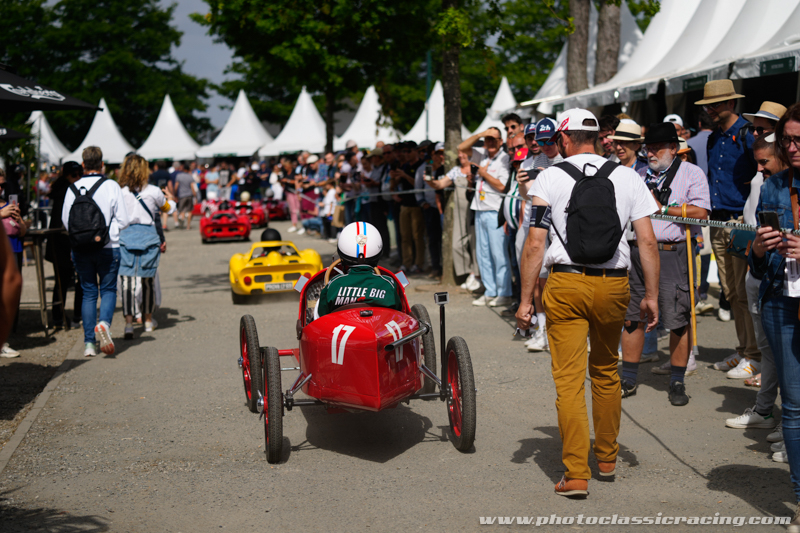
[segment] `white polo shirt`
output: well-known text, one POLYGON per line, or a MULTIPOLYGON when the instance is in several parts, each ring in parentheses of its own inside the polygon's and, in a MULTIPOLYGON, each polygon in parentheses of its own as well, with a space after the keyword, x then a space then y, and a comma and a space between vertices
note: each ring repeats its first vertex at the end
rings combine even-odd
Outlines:
MULTIPOLYGON (((488 156, 485 148, 477 148, 473 147, 471 161, 477 161, 479 166, 488 166, 487 171, 488 173, 499 180, 504 186, 509 178, 509 156, 504 150, 500 149, 493 159, 488 156)), ((498 211, 502 203, 502 191, 497 191, 487 182, 485 182, 478 174, 475 184, 476 192, 471 204, 471 209, 477 211, 498 211)))
MULTIPOLYGON (((539 174, 528 193, 531 198, 538 197, 551 206, 552 216, 552 225, 550 229, 551 243, 545 254, 543 266, 547 268, 555 264, 571 265, 575 264, 570 258, 563 244, 555 231, 557 229, 560 236, 566 240, 566 211, 575 182, 567 173, 556 167, 550 167, 539 174)), ((622 229, 630 222, 649 216, 657 211, 657 204, 641 178, 633 169, 619 166, 611 174, 609 178, 614 186, 617 209, 622 229)), ((612 269, 630 269, 630 250, 624 230, 619 245, 612 259, 602 264, 577 265, 590 267, 612 269)), ((579 154, 564 160, 592 176, 608 160, 594 154, 579 154)))

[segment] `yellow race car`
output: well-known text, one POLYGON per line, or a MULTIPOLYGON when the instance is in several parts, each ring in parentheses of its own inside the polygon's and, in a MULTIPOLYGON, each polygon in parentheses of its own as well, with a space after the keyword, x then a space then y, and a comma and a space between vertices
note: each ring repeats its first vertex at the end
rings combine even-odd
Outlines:
POLYGON ((321 256, 317 251, 310 249, 299 251, 292 242, 277 240, 262 241, 253 244, 249 252, 244 254, 234 254, 229 261, 229 274, 233 303, 238 305, 246 302, 247 295, 252 295, 293 290, 295 281, 304 275, 309 279, 323 268, 321 256))

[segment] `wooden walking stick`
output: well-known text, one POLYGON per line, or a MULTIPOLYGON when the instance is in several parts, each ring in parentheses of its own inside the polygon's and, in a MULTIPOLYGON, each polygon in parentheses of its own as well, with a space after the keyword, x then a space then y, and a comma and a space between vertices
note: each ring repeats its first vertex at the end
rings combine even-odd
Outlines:
MULTIPOLYGON (((691 316, 692 344, 692 353, 696 358, 699 354, 699 349, 697 343, 697 328, 695 304, 695 296, 694 271, 696 267, 694 257, 694 250, 691 235, 691 225, 685 224, 686 232, 687 254, 688 261, 690 287, 689 290, 690 294, 691 316)), ((682 217, 686 218, 687 204, 682 204, 682 217)))

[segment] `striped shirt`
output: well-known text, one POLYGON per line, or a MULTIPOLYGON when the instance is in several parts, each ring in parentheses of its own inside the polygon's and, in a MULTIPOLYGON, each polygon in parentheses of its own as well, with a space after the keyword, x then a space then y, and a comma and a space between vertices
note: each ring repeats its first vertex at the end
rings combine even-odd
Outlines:
MULTIPOLYGON (((546 169, 563 161, 562 155, 558 154, 552 159, 548 158, 543 152, 534 157, 527 157, 522 163, 520 168, 523 170, 528 170, 538 168, 542 168, 546 169)), ((523 219, 523 231, 527 234, 529 230, 530 217, 531 211, 531 203, 529 200, 525 205, 525 211, 523 219)))
MULTIPOLYGON (((671 192, 669 199, 669 206, 673 207, 687 204, 710 211, 711 205, 707 178, 701 169, 696 165, 682 161, 670 186, 671 192)), ((657 241, 662 242, 681 242, 686 240, 685 224, 656 220, 652 220, 652 225, 657 241)), ((701 226, 692 226, 692 232, 693 236, 701 234, 701 226)), ((639 175, 646 181, 647 167, 638 170, 639 175)))

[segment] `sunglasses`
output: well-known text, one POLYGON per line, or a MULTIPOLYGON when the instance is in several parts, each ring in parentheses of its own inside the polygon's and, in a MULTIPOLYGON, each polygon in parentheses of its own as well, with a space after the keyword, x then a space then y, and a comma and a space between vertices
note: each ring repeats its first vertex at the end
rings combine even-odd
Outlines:
POLYGON ((762 125, 757 127, 751 124, 749 124, 747 129, 751 134, 753 133, 757 133, 759 137, 760 136, 764 134, 766 132, 771 134, 772 130, 765 129, 762 125))
POLYGON ((542 140, 539 140, 536 142, 540 145, 551 146, 555 144, 555 137, 553 137, 546 141, 542 140))
POLYGON ((727 100, 723 101, 709 104, 703 105, 703 107, 706 111, 711 110, 715 110, 724 104, 727 104, 727 100))

